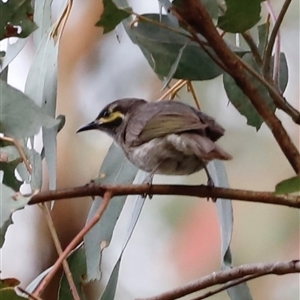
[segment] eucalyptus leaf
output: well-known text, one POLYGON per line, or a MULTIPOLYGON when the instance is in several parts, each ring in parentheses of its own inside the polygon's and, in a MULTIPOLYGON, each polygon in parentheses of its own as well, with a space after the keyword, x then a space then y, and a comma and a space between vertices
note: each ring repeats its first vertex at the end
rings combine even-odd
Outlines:
POLYGON ((5 240, 5 235, 8 228, 13 222, 12 221, 12 214, 17 210, 24 208, 27 203, 28 203, 29 199, 22 196, 20 195, 22 194, 17 193, 12 189, 4 184, 1 183, 0 186, 1 201, 0 206, 1 204, 0 215, 0 249, 3 245, 5 240))
MULTIPOLYGON (((109 246, 116 223, 123 208, 127 196, 119 196, 113 198, 101 219, 87 234, 84 239, 87 261, 87 281, 100 279, 100 270, 99 270, 101 259, 103 249, 109 246)), ((137 168, 130 163, 124 155, 123 152, 117 145, 112 144, 101 167, 99 177, 95 180, 95 184, 128 184, 133 182, 137 172, 137 168)), ((88 216, 87 223, 93 218, 102 201, 102 197, 96 197, 94 200, 88 216)))
POLYGON ((0 61, 1 61, 0 65, 1 71, 1 75, 4 70, 17 56, 22 50, 28 41, 28 38, 18 38, 18 40, 16 42, 12 43, 8 42, 6 51, 5 55, 0 61))
POLYGON ((224 15, 219 17, 218 22, 218 27, 227 32, 236 33, 242 33, 251 28, 256 24, 257 24, 260 19, 261 7, 261 0, 251 0, 253 1, 245 0, 225 0, 227 9, 224 15))
POLYGON ((34 12, 35 10, 34 16, 34 20, 37 25, 38 25, 38 29, 33 33, 33 40, 36 47, 38 47, 38 46, 42 39, 44 35, 52 25, 51 10, 51 5, 53 1, 54 0, 37 0, 39 1, 34 1, 34 12))
MULTIPOLYGON (((173 78, 177 79, 198 80, 207 80, 212 79, 223 73, 222 69, 214 63, 205 51, 196 43, 191 41, 189 37, 183 36, 189 33, 177 28, 182 34, 177 33, 170 30, 142 20, 139 20, 136 26, 131 29, 129 34, 132 38, 133 35, 133 42, 138 44, 154 72, 161 77, 167 77, 182 48, 187 45, 183 51, 175 73, 174 72, 173 78)), ((167 16, 163 15, 161 17, 161 22, 159 14, 145 14, 142 16, 174 29, 167 16)))
POLYGON ((6 83, 0 80, 0 88, 1 92, 0 97, 1 108, 0 115, 0 131, 5 135, 10 136, 16 138, 23 138, 35 135, 39 130, 41 126, 50 127, 54 126, 59 122, 49 116, 26 95, 18 90, 10 86, 6 83))
MULTIPOLYGON (((230 247, 232 237, 233 227, 233 220, 234 222, 232 204, 231 200, 223 199, 217 199, 216 204, 217 211, 220 225, 221 237, 221 253, 222 269, 225 270, 232 268, 232 257, 230 247)), ((209 173, 212 178, 215 185, 219 187, 224 187, 228 188, 229 186, 228 180, 225 167, 223 162, 218 160, 214 160, 207 165, 209 173)), ((242 283, 226 290, 231 299, 232 300, 252 300, 251 294, 249 289, 246 283, 242 283)))
POLYGON ((0 170, 3 171, 3 179, 2 183, 13 189, 15 191, 19 191, 20 187, 22 184, 22 182, 17 179, 15 174, 15 170, 20 163, 18 160, 14 160, 16 161, 8 162, 9 163, 4 162, 0 162, 0 170))
MULTIPOLYGON (((126 234, 122 248, 116 263, 113 268, 113 270, 109 278, 108 282, 102 295, 100 300, 107 300, 114 299, 117 287, 117 282, 118 282, 120 266, 123 254, 133 233, 135 227, 139 218, 143 207, 145 202, 145 197, 138 195, 135 200, 135 204, 131 215, 126 234)), ((145 181, 145 177, 146 179, 150 175, 142 171, 139 171, 135 179, 135 183, 140 183, 145 181)))
MULTIPOLYGON (((240 113, 245 116, 247 120, 247 124, 256 128, 256 130, 259 130, 263 122, 263 120, 254 107, 249 99, 236 84, 233 78, 229 74, 224 74, 223 81, 226 93, 230 101, 240 113)), ((263 84, 251 75, 249 73, 249 79, 252 83, 259 91, 268 107, 274 112, 276 108, 272 98, 271 98, 267 89, 263 84)), ((279 76, 280 88, 283 92, 287 86, 288 78, 288 70, 285 55, 281 52, 280 59, 280 65, 279 76)), ((257 66, 253 58, 252 54, 248 53, 243 56, 243 60, 250 66, 259 73, 261 73, 257 66)))
POLYGON ((277 184, 275 188, 275 194, 288 194, 298 192, 300 191, 300 176, 298 175, 299 176, 295 176, 282 181, 277 184))
MULTIPOLYGON (((42 106, 44 110, 50 116, 55 117, 57 93, 57 65, 59 41, 55 42, 52 35, 53 28, 49 27, 42 38, 35 56, 26 81, 25 91, 38 105, 42 106)), ((49 179, 49 189, 53 191, 56 187, 56 139, 59 123, 58 121, 56 125, 49 128, 43 128, 43 137, 44 153, 47 164, 49 179)), ((45 17, 46 18, 50 17, 48 12, 45 17)), ((46 20, 44 26, 46 27, 48 23, 46 20)), ((39 21, 43 23, 43 20, 39 21)))
POLYGON ((103 8, 104 6, 103 12, 100 19, 96 24, 96 26, 98 26, 103 27, 104 31, 103 32, 104 34, 109 32, 115 29, 116 26, 131 15, 131 9, 127 7, 122 9, 122 8, 117 7, 113 0, 103 0, 103 8))
POLYGON ((22 0, 24 1, 16 0, 10 0, 4 2, 0 0, 0 10, 1 14, 0 23, 0 40, 11 37, 22 37, 22 38, 26 37, 30 34, 36 29, 37 29, 37 25, 33 21, 33 16, 34 12, 31 4, 31 0, 22 0))
MULTIPOLYGON (((86 273, 86 262, 85 251, 83 247, 81 247, 72 252, 72 253, 67 260, 72 276, 77 292, 81 300, 85 300, 86 298, 83 290, 84 280, 86 273)), ((72 300, 74 299, 65 273, 64 272, 61 278, 59 286, 58 297, 59 300, 72 300)))

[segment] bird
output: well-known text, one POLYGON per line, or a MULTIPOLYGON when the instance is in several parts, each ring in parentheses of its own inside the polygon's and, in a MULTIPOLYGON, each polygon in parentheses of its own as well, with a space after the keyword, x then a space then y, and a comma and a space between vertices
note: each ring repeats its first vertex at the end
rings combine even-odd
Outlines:
POLYGON ((116 100, 104 107, 100 112, 95 120, 81 127, 77 132, 81 132, 95 129, 107 133, 120 146, 128 160, 138 168, 152 175, 156 174, 167 175, 189 175, 199 171, 205 169, 210 183, 211 178, 206 167, 207 163, 215 159, 224 160, 229 160, 233 157, 215 143, 225 132, 224 128, 220 125, 211 117, 199 110, 191 106, 181 102, 168 100, 156 102, 148 102, 144 99, 130 98, 125 98, 116 100))

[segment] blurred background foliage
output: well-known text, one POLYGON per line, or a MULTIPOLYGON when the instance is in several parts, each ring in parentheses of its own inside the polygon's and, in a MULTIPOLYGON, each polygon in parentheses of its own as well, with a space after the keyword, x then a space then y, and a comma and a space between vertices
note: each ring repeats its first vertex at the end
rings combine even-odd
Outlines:
MULTIPOLYGON (((58 162, 57 189, 85 184, 97 176, 102 161, 112 140, 104 134, 97 132, 81 135, 74 134, 80 126, 93 119, 104 105, 118 98, 137 97, 152 101, 157 99, 163 94, 162 83, 151 69, 138 47, 131 42, 120 25, 116 31, 104 36, 101 28, 94 26, 101 14, 101 1, 95 0, 80 1, 76 0, 60 42, 58 69, 58 101, 57 114, 66 114, 66 125, 58 136, 58 162)), ((154 295, 210 273, 220 268, 220 233, 215 207, 211 202, 191 198, 155 196, 152 200, 147 200, 136 228, 123 258, 116 299, 130 299, 154 295)), ((293 175, 293 171, 272 136, 268 128, 263 124, 259 132, 246 125, 246 119, 229 103, 222 85, 222 77, 209 81, 195 82, 194 86, 199 97, 202 109, 215 118, 226 128, 226 136, 219 142, 235 158, 226 164, 230 185, 241 189, 264 190, 273 190, 276 183, 293 175)), ((233 205, 235 219, 232 246, 234 265, 256 262, 271 262, 299 258, 299 212, 295 209, 259 204, 246 203, 235 201, 233 205)), ((1 261, 2 277, 17 277, 24 287, 54 261, 56 254, 47 226, 38 207, 27 207, 13 216, 14 225, 10 226, 4 247, 1 251, 1 261)), ((289 68, 289 80, 285 95, 293 106, 299 108, 299 1, 293 1, 281 28, 282 50, 286 55, 289 68)), ((87 198, 56 202, 53 217, 63 248, 84 225, 92 200, 87 198)), ((251 281, 249 285, 254 299, 296 299, 299 294, 299 282, 296 274, 280 277, 269 276, 251 281)), ((104 251, 103 264, 103 280, 108 277, 122 245, 128 215, 131 211, 133 202, 128 200, 116 228, 110 247, 104 251)), ((22 91, 35 50, 34 43, 30 41, 21 53, 10 66, 8 82, 22 91)), ((199 173, 188 177, 175 177, 155 176, 154 182, 197 184, 205 180, 204 174, 199 173)), ((299 146, 299 128, 283 113, 278 111, 278 115, 295 143, 299 146)), ((130 2, 137 13, 158 12, 157 1, 135 1, 130 2)), ((178 93, 181 101, 192 104, 193 100, 190 94, 183 90, 178 93)), ((94 299, 93 292, 103 288, 96 283, 89 284, 89 299, 94 299)), ((279 11, 283 1, 271 0, 274 11, 279 11)), ((53 286, 48 288, 48 296, 44 299, 56 299, 53 286)), ((227 293, 220 293, 210 299, 228 299, 227 293)), ((59 11, 60 1, 53 1, 54 15, 59 11)))

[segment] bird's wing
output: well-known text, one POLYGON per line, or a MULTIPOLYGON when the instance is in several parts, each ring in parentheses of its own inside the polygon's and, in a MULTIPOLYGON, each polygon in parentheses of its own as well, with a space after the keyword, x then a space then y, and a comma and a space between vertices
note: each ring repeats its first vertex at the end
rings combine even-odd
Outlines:
POLYGON ((201 122, 197 116, 197 115, 192 112, 188 114, 183 112, 180 113, 176 112, 167 112, 160 111, 158 114, 158 112, 149 118, 148 121, 142 119, 137 122, 132 122, 131 128, 127 128, 127 132, 126 141, 130 143, 135 146, 148 141, 154 138, 161 137, 174 133, 179 133, 198 130, 200 134, 205 134, 204 131, 207 125, 201 122))

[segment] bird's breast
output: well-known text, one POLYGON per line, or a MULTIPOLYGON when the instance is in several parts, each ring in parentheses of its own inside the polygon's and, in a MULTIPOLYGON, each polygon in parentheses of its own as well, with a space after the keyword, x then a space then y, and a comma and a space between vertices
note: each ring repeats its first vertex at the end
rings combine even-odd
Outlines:
POLYGON ((172 134, 161 138, 156 138, 149 141, 138 146, 127 149, 123 148, 129 160, 139 168, 147 172, 166 175, 189 175, 203 168, 206 163, 205 163, 195 155, 187 143, 176 134, 172 134))

